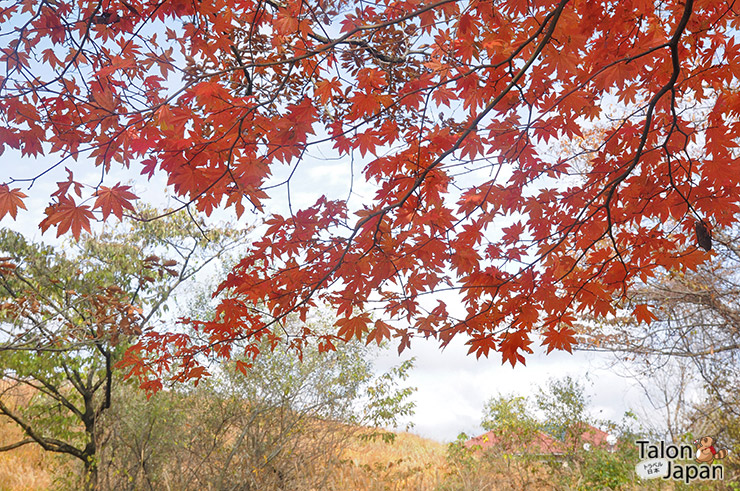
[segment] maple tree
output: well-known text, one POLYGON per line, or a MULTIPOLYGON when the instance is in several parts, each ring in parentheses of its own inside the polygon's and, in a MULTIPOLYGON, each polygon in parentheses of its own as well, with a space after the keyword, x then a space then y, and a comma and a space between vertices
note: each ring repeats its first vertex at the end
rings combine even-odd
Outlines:
MULTIPOLYGON (((499 351, 505 363, 523 362, 538 332, 548 349, 569 349, 575 341, 574 319, 581 312, 607 317, 633 284, 664 270, 689 270, 710 257, 711 233, 737 221, 740 173, 735 151, 738 133, 737 15, 732 1, 568 0, 382 0, 373 4, 340 0, 218 0, 211 2, 128 0, 22 0, 0 9, 2 75, 0 79, 0 149, 26 159, 52 155, 70 171, 51 197, 40 227, 79 237, 92 221, 130 214, 135 191, 107 177, 114 168, 145 176, 165 175, 174 195, 207 214, 220 207, 266 215, 263 232, 218 289, 225 293, 215 320, 196 324, 205 341, 184 340, 180 334, 150 333, 139 344, 143 354, 126 359, 132 374, 144 375, 170 365, 175 352, 188 359, 178 366, 184 378, 202 375, 195 353, 231 356, 230 339, 253 339, 246 352, 256 357, 259 339, 286 339, 298 349, 311 333, 307 328, 287 333, 279 326, 290 312, 305 317, 313 305, 327 304, 336 312, 336 333, 318 335, 323 350, 352 337, 380 342, 391 338, 404 350, 415 336, 435 337, 443 346, 461 334, 477 357, 499 351), (319 196, 313 204, 281 213, 266 208, 273 177, 284 166, 292 173, 315 165, 318 157, 355 169, 375 187, 370 198, 319 196), (75 178, 73 160, 88 158, 102 170, 100 182, 84 183, 75 178), (457 290, 461 309, 436 294, 457 290)), ((30 186, 47 175, 22 176, 17 169, 0 187, 0 216, 21 216, 30 186)), ((635 314, 650 320, 646 306, 636 306, 635 314)))

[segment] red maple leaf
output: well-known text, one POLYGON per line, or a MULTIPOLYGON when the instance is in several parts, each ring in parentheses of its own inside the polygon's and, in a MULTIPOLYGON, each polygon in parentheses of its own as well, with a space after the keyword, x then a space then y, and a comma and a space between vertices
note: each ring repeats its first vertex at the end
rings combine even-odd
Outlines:
POLYGON ((19 190, 21 188, 15 188, 11 190, 7 184, 2 184, 0 187, 0 221, 6 214, 10 214, 14 220, 16 217, 18 208, 27 209, 22 200, 28 196, 19 190))
POLYGON ((528 346, 532 343, 527 333, 523 331, 513 331, 505 334, 499 345, 499 349, 502 355, 502 364, 508 362, 514 367, 518 361, 523 364, 527 364, 525 358, 521 352, 532 353, 532 349, 528 346))
POLYGON ((41 222, 40 227, 44 233, 51 226, 57 226, 57 238, 70 230, 75 239, 79 239, 82 229, 90 232, 90 219, 94 219, 94 215, 90 210, 88 206, 82 205, 78 207, 72 198, 64 198, 58 203, 50 206, 45 210, 46 218, 41 222))
MULTIPOLYGON (((257 2, 225 2, 226 15, 215 15, 210 3, 177 1, 98 11, 85 35, 64 26, 79 25, 77 2, 58 0, 53 10, 34 15, 33 1, 3 14, 3 24, 25 27, 0 38, 0 49, 6 56, 0 143, 18 150, 22 161, 41 151, 58 166, 86 153, 105 165, 103 178, 82 184, 69 177, 57 185, 41 228, 56 227, 77 237, 90 226, 91 211, 122 218, 136 198, 128 187, 107 182, 108 171, 125 172, 137 158, 136 172, 152 178, 157 167, 179 201, 208 212, 233 205, 241 215, 248 200, 258 211, 283 162, 294 169, 285 174, 289 214, 265 225, 225 284, 278 320, 323 302, 338 319, 331 338, 387 339, 390 328, 362 316, 372 311, 384 319, 407 319, 407 327, 389 332, 403 350, 415 335, 436 335, 444 344, 457 334, 470 336, 476 356, 498 351, 512 364, 525 361, 531 329, 550 318, 543 334, 548 351, 572 348, 573 332, 564 319, 585 313, 597 317, 613 315, 628 288, 662 272, 692 269, 713 257, 695 250, 694 234, 700 246, 709 251, 712 231, 740 224, 740 161, 733 152, 740 135, 740 97, 733 85, 716 82, 737 77, 736 19, 725 3, 670 0, 663 2, 540 2, 535 10, 522 0, 469 3, 446 0, 404 3, 401 13, 395 2, 352 3, 336 9, 324 8, 320 0, 285 0, 277 11, 257 2), (466 327, 441 330, 442 326, 462 325, 446 311, 430 316, 424 300, 446 290, 459 290, 466 327), (347 180, 347 199, 310 208, 299 206, 293 195, 328 193, 323 175, 347 180), (62 40, 79 46, 84 56, 57 57, 47 48, 62 40), (347 209, 373 209, 373 218, 349 223, 347 209), (163 82, 169 72, 181 73, 185 88, 175 91, 163 82), (152 32, 152 42, 131 44, 130 32, 152 32), (603 100, 622 104, 607 125, 603 100), (361 194, 354 185, 363 174, 375 191, 361 194), (698 125, 690 107, 706 107, 706 124, 698 125), (334 167, 326 174, 302 173, 316 163, 334 167), (537 140, 558 141, 558 158, 537 140), (634 29, 636 15, 646 25, 660 28, 634 29), (249 36, 272 28, 276 36, 249 36), (210 19, 207 30, 191 19, 210 19), (625 103, 643 107, 636 114, 625 103), (696 153, 687 147, 700 140, 696 153)), ((25 194, 0 188, 0 215, 15 216, 25 194)), ((226 356, 232 330, 213 329, 214 355, 226 356)), ((656 320, 646 305, 633 310, 637 322, 656 320)), ((165 343, 148 350, 165 353, 165 343)), ((52 176, 40 171, 34 182, 52 176)))
POLYGON ((112 212, 119 220, 123 218, 123 209, 134 211, 134 207, 130 201, 138 199, 138 197, 129 191, 130 186, 124 186, 117 184, 110 188, 105 186, 101 186, 96 193, 97 198, 92 209, 102 208, 103 219, 106 219, 112 212))
POLYGON ((355 337, 359 340, 368 329, 368 325, 371 320, 369 314, 363 314, 363 315, 347 318, 337 319, 336 324, 339 328, 337 336, 345 340, 349 340, 355 337))
POLYGON ((367 336, 366 343, 370 344, 373 340, 377 342, 380 346, 384 339, 390 339, 391 335, 391 331, 392 327, 386 323, 380 320, 376 320, 374 324, 374 329, 369 332, 367 336))
POLYGON ((569 351, 567 352, 572 353, 572 346, 577 343, 575 336, 575 331, 566 326, 559 329, 551 328, 544 332, 544 339, 542 345, 547 347, 547 353, 549 353, 555 349, 569 351))
POLYGON ((645 322, 648 324, 657 319, 657 316, 651 312, 646 304, 639 304, 634 308, 633 314, 638 322, 645 322))

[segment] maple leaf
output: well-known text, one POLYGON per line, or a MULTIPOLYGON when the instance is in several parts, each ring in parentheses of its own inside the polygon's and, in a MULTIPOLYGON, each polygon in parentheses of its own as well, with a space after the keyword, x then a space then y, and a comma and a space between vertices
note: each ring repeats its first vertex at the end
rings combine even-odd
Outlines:
POLYGON ((142 161, 142 169, 140 174, 146 176, 151 179, 156 169, 157 164, 157 160, 153 158, 149 158, 142 161))
POLYGON ((77 206, 73 199, 69 198, 64 198, 58 203, 50 206, 45 210, 46 218, 41 222, 40 227, 44 233, 51 226, 57 226, 57 238, 70 230, 75 239, 79 240, 82 229, 90 232, 90 219, 94 219, 94 215, 86 205, 77 206))
POLYGON ((384 339, 390 339, 391 335, 391 326, 381 320, 377 320, 374 324, 374 329, 369 332, 366 340, 366 344, 370 344, 372 341, 376 341, 380 346, 384 339))
POLYGON ((130 201, 139 198, 130 191, 131 186, 124 186, 117 184, 110 188, 105 186, 101 186, 96 193, 97 198, 92 209, 101 208, 102 214, 104 221, 112 212, 119 220, 123 218, 123 209, 134 211, 134 207, 130 201))
POLYGON ((490 335, 485 335, 481 336, 475 336, 465 343, 470 346, 468 353, 469 354, 475 353, 477 360, 482 356, 487 356, 491 350, 495 350, 496 346, 495 339, 490 335))
POLYGON ((634 308, 633 313, 637 322, 644 322, 649 325, 652 321, 657 319, 657 316, 650 311, 648 305, 644 304, 639 304, 634 308))
POLYGON ((356 141, 360 151, 360 154, 364 157, 368 153, 374 153, 376 147, 381 141, 379 137, 375 131, 369 130, 364 132, 360 133, 356 136, 356 141))
POLYGON ((336 349, 335 345, 331 342, 331 340, 325 337, 320 340, 320 341, 318 345, 318 349, 319 353, 324 353, 332 351, 335 351, 336 349))
POLYGON ((2 184, 0 187, 0 221, 6 214, 10 214, 13 219, 16 219, 18 207, 25 210, 27 209, 22 199, 28 196, 19 190, 21 189, 19 188, 10 189, 7 184, 2 184))
POLYGON ((243 374, 245 376, 247 376, 247 372, 252 366, 252 364, 245 362, 241 360, 236 360, 235 365, 237 370, 243 374))
POLYGON ((335 76, 330 80, 322 80, 317 82, 313 92, 323 104, 327 104, 333 99, 334 95, 340 93, 341 87, 341 83, 335 76))
POLYGON ((531 326, 536 322, 539 317, 539 315, 536 307, 532 305, 528 304, 523 304, 520 308, 520 314, 519 319, 524 325, 531 326))
POLYGON ((577 343, 575 336, 575 331, 566 326, 559 329, 551 328, 544 332, 544 339, 542 343, 543 346, 547 346, 547 353, 549 353, 555 349, 561 350, 565 350, 572 354, 572 346, 577 343))
POLYGON ((61 64, 60 60, 56 57, 56 51, 50 48, 43 51, 43 61, 47 63, 53 68, 61 64))
POLYGON ((66 197, 69 192, 70 187, 73 187, 75 193, 78 197, 82 197, 83 184, 74 180, 73 172, 69 168, 65 168, 68 177, 66 181, 57 182, 57 190, 51 195, 62 198, 66 197))
POLYGON ((339 328, 337 336, 346 340, 352 339, 354 337, 359 340, 368 329, 367 327, 371 320, 369 314, 362 314, 362 315, 339 319, 335 322, 339 328))
POLYGON ((514 368, 517 362, 524 364, 526 364, 525 358, 521 352, 532 353, 532 349, 528 346, 532 343, 527 333, 523 331, 515 331, 506 333, 500 343, 499 349, 502 355, 502 365, 508 361, 514 368))

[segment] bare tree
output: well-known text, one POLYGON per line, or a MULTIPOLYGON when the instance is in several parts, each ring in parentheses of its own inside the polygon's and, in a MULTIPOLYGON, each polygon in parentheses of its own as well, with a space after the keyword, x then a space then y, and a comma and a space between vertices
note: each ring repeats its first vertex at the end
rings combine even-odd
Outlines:
POLYGON ((671 272, 650 279, 624 305, 620 315, 608 322, 592 323, 585 328, 586 349, 614 352, 628 373, 641 383, 654 408, 662 413, 665 434, 674 441, 687 434, 709 433, 718 434, 733 442, 739 442, 740 400, 737 394, 740 387, 740 252, 740 230, 734 229, 726 232, 716 231, 712 238, 714 260, 685 273, 671 272), (654 317, 650 322, 640 322, 632 313, 637 305, 646 305, 654 317))

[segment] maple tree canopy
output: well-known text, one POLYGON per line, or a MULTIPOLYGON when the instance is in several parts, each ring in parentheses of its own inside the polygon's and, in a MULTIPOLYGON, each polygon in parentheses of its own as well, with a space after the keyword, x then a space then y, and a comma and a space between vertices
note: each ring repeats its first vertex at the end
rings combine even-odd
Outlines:
MULTIPOLYGON (((167 364, 171 355, 187 356, 204 349, 229 357, 231 340, 286 336, 279 326, 290 312, 304 316, 315 304, 329 305, 336 315, 336 332, 319 334, 323 350, 339 340, 365 336, 368 342, 394 339, 403 350, 414 336, 432 336, 444 344, 463 334, 476 356, 498 350, 512 365, 523 360, 538 332, 548 350, 572 348, 576 314, 603 316, 613 313, 632 285, 667 269, 694 268, 711 254, 697 247, 696 229, 710 248, 712 228, 729 226, 737 220, 740 174, 736 152, 739 110, 738 15, 731 1, 571 0, 381 0, 373 3, 338 0, 24 0, 1 6, 0 149, 25 157, 51 156, 70 171, 52 195, 40 228, 79 236, 92 221, 131 213, 136 190, 105 178, 113 167, 150 177, 163 172, 176 195, 207 214, 219 207, 266 214, 267 182, 277 169, 316 165, 318 154, 371 183, 376 191, 361 204, 323 197, 310 206, 265 216, 264 235, 255 241, 219 288, 223 295, 215 321, 199 323, 200 342, 151 331, 139 344, 150 361, 167 364), (75 159, 92 159, 101 169, 103 180, 84 184, 74 179, 75 159), (456 290, 461 304, 453 309, 437 293, 456 290)), ((34 180, 14 168, 0 190, 0 215, 18 216, 34 180)), ((312 333, 303 330, 288 337, 296 348, 312 333)), ((633 314, 648 322, 654 317, 643 304, 633 314)))

